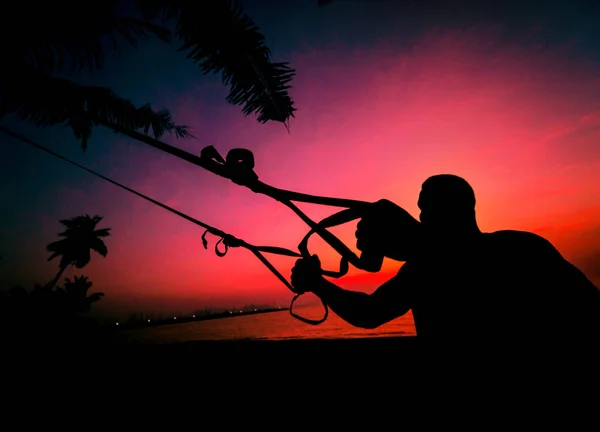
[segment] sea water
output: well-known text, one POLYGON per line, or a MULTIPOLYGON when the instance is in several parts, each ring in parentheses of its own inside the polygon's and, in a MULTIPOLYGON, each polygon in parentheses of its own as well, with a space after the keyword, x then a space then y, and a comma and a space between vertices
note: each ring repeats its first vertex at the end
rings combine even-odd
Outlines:
MULTIPOLYGON (((123 331, 121 335, 126 342, 161 343, 184 342, 204 340, 218 340, 263 339, 270 340, 326 338, 348 338, 412 336, 416 335, 412 314, 407 314, 375 329, 362 329, 354 327, 344 321, 331 311, 327 320, 319 325, 310 325, 296 319, 290 315, 289 310, 285 310, 275 312, 218 319, 127 330, 123 331)), ((294 312, 304 317, 312 319, 318 319, 323 316, 322 306, 312 306, 295 307, 294 312)))

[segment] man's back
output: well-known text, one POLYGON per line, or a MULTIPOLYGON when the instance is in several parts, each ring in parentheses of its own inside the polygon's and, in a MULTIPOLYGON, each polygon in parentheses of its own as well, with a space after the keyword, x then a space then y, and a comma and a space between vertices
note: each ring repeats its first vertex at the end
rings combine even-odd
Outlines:
POLYGON ((500 231, 482 234, 471 245, 460 248, 457 254, 405 264, 419 281, 414 294, 413 313, 418 334, 424 336, 464 335, 468 337, 492 338, 542 336, 576 337, 600 330, 600 291, 576 268, 566 261, 550 243, 535 234, 517 231, 500 231))

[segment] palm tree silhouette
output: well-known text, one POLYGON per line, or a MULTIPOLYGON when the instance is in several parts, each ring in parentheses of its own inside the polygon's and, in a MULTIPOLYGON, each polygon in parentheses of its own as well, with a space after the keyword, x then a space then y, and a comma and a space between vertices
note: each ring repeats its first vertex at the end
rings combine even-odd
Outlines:
POLYGON ((121 39, 134 47, 153 36, 168 44, 174 34, 182 43, 179 50, 187 53, 187 58, 199 66, 203 74, 221 73, 224 84, 231 88, 227 100, 230 104, 242 105, 244 114, 256 113, 258 122, 277 121, 286 122, 296 109, 287 91, 295 72, 284 63, 271 63, 269 50, 264 44, 264 36, 237 3, 224 0, 207 0, 200 2, 173 0, 134 1, 135 8, 124 6, 121 0, 107 0, 80 3, 62 0, 45 3, 22 0, 11 3, 9 11, 0 17, 0 50, 5 60, 0 71, 0 117, 12 115, 41 127, 63 124, 70 127, 85 149, 95 125, 102 124, 108 127, 112 124, 160 137, 167 132, 174 132, 179 139, 191 136, 186 126, 175 124, 167 110, 156 111, 148 104, 137 108, 131 101, 116 94, 108 88, 82 85, 60 76, 69 71, 98 70, 103 66, 105 52, 109 46, 117 53, 121 39), (175 32, 168 28, 174 22, 175 32))
POLYGON ((53 254, 47 259, 49 261, 61 255, 59 270, 53 280, 49 282, 48 287, 52 289, 68 266, 73 265, 78 268, 82 268, 90 262, 90 250, 94 250, 104 257, 107 255, 107 248, 101 237, 108 237, 110 228, 95 230, 96 226, 103 218, 99 216, 90 217, 89 215, 82 215, 66 220, 58 221, 65 226, 66 230, 58 235, 64 239, 47 244, 47 250, 53 254))
POLYGON ((102 299, 104 293, 98 291, 88 295, 88 290, 92 287, 93 283, 89 281, 87 276, 74 276, 72 282, 69 278, 65 278, 64 288, 57 288, 57 295, 61 296, 62 301, 65 305, 67 311, 78 314, 81 313, 90 312, 92 304, 102 299))

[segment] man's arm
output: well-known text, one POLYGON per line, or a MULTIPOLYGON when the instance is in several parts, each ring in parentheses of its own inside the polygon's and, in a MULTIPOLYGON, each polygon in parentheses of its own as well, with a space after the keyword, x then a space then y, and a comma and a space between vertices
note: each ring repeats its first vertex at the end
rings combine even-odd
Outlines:
POLYGON ((414 287, 410 270, 407 263, 400 270, 397 275, 383 284, 374 293, 368 294, 343 289, 322 277, 316 287, 312 290, 314 294, 320 297, 337 315, 350 324, 356 327, 371 329, 376 328, 407 313, 412 308, 412 294, 414 287))
POLYGON ((546 270, 553 280, 560 283, 570 290, 578 290, 583 293, 587 293, 592 298, 600 296, 600 292, 597 288, 580 269, 566 259, 554 246, 550 241, 536 234, 528 233, 532 242, 533 248, 530 252, 531 260, 541 269, 546 270))
POLYGON ((530 274, 532 291, 528 296, 532 304, 542 305, 546 302, 558 314, 566 321, 584 323, 581 327, 582 331, 587 331, 586 327, 593 331, 600 330, 600 291, 587 277, 580 269, 563 257, 561 253, 546 239, 534 233, 507 231, 505 235, 517 235, 520 260, 524 263, 525 271, 530 274), (568 319, 565 314, 569 314, 568 319))
POLYGON ((561 253, 547 240, 542 238, 540 242, 540 247, 545 253, 548 258, 549 267, 553 268, 552 276, 554 279, 560 281, 563 287, 568 288, 568 291, 577 296, 583 302, 587 302, 586 306, 595 308, 600 314, 600 292, 597 288, 580 269, 563 257, 561 253))

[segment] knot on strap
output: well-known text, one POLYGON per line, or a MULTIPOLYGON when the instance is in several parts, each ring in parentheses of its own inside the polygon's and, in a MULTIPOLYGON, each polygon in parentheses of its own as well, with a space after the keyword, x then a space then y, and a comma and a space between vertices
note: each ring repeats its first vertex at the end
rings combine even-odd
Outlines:
POLYGON ((221 257, 225 256, 230 246, 231 247, 239 247, 243 245, 243 241, 229 234, 225 234, 215 245, 215 252, 217 256, 221 257), (221 252, 219 249, 219 244, 224 244, 224 250, 221 252))
POLYGON ((224 245, 230 247, 239 247, 243 246, 244 242, 230 234, 226 234, 222 239, 224 245))
POLYGON ((253 153, 246 149, 239 148, 230 150, 227 154, 225 163, 232 181, 237 184, 243 186, 248 186, 252 183, 258 180, 258 176, 254 171, 254 160, 253 153))
MULTIPOLYGON (((228 251, 229 247, 239 247, 244 245, 243 241, 229 234, 224 234, 217 242, 215 246, 215 251, 216 255, 220 257, 224 257, 228 251), (224 244, 224 251, 219 250, 219 245, 224 244)), ((208 247, 208 242, 205 235, 211 231, 207 229, 202 236, 202 240, 204 248, 207 249, 208 247)))
POLYGON ((208 146, 202 149, 200 157, 206 161, 212 163, 214 168, 219 174, 228 178, 235 183, 239 185, 249 187, 258 180, 258 176, 254 171, 254 158, 253 153, 249 150, 240 148, 232 149, 227 153, 226 158, 223 158, 213 146, 208 146))

